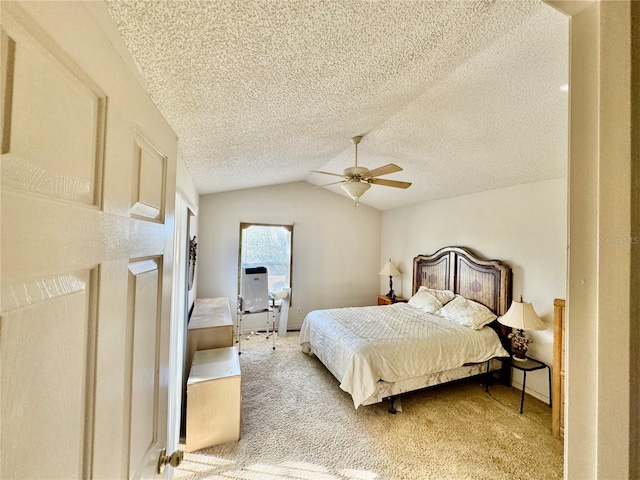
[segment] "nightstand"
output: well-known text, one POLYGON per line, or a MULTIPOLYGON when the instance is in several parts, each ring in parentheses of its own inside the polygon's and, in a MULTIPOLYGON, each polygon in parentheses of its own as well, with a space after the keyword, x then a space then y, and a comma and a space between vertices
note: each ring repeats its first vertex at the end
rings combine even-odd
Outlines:
POLYGON ((377 304, 380 305, 390 305, 394 303, 406 303, 408 300, 401 297, 397 297, 393 300, 387 296, 383 295, 379 295, 377 298, 377 304))
POLYGON ((521 397, 520 409, 520 413, 523 413, 524 398, 526 383, 526 377, 528 372, 544 369, 546 368, 548 371, 549 387, 549 395, 550 401, 549 405, 551 406, 551 370, 550 366, 542 362, 527 356, 525 361, 518 361, 514 359, 512 362, 512 368, 523 371, 523 381, 521 397))

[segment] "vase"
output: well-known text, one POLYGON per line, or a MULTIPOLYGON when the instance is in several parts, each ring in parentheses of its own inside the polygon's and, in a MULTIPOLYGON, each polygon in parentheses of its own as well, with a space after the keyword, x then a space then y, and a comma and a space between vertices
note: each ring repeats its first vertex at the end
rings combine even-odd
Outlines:
POLYGON ((519 361, 526 361, 526 349, 519 348, 515 348, 517 349, 514 349, 514 357, 513 355, 514 360, 519 361))

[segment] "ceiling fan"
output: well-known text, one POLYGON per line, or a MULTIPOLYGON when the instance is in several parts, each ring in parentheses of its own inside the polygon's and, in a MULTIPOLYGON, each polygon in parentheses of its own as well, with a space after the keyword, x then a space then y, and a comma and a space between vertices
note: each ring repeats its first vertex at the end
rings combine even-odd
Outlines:
POLYGON ((361 136, 355 136, 351 140, 355 147, 355 166, 346 168, 342 174, 320 171, 311 171, 314 173, 343 177, 341 181, 330 183, 322 186, 326 186, 339 184, 355 202, 357 206, 359 203, 359 198, 370 188, 371 184, 386 186, 405 189, 412 185, 410 182, 383 179, 377 178, 381 176, 401 171, 404 169, 394 164, 389 164, 370 170, 364 167, 358 166, 358 145, 363 137, 361 136))

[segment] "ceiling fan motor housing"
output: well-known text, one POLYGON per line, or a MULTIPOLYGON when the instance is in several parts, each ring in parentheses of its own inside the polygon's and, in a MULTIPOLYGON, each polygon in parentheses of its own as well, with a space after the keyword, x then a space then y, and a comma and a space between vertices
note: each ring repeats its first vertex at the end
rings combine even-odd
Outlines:
POLYGON ((370 176, 370 172, 367 168, 354 166, 355 167, 349 167, 344 170, 344 176, 353 179, 357 179, 362 180, 367 178, 370 176))

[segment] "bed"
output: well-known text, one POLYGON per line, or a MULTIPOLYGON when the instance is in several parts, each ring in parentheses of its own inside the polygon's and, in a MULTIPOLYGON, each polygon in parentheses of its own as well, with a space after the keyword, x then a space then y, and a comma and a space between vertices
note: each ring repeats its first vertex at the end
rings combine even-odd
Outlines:
POLYGON ((494 319, 506 312, 511 302, 511 268, 501 261, 485 259, 468 249, 461 247, 445 247, 430 255, 420 255, 414 258, 412 295, 408 303, 396 303, 384 306, 354 307, 311 311, 304 319, 300 334, 300 343, 303 351, 316 356, 340 383, 340 388, 351 394, 355 408, 391 399, 390 411, 394 411, 394 401, 399 395, 431 386, 478 375, 491 375, 498 371, 502 382, 508 384, 510 377, 507 330, 494 319))

